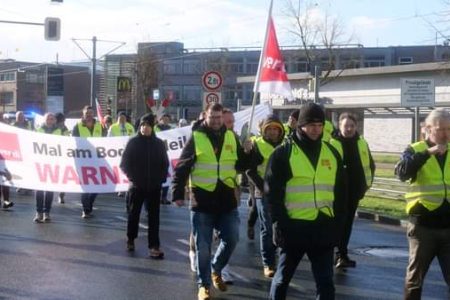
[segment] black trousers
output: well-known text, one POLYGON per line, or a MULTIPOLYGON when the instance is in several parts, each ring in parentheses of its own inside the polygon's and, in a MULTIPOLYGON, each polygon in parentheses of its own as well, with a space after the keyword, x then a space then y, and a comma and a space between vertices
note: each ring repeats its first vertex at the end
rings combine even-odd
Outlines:
POLYGON ((353 223, 356 211, 359 204, 360 199, 348 199, 347 206, 347 214, 345 218, 344 223, 342 235, 338 245, 338 254, 341 255, 346 256, 348 253, 348 246, 351 235, 353 223))
POLYGON ((127 229, 127 235, 128 239, 133 240, 137 238, 139 229, 139 223, 142 206, 145 202, 148 209, 148 248, 159 248, 160 244, 159 236, 160 214, 160 207, 161 187, 150 190, 145 190, 135 187, 131 187, 128 192, 129 194, 129 209, 127 229))

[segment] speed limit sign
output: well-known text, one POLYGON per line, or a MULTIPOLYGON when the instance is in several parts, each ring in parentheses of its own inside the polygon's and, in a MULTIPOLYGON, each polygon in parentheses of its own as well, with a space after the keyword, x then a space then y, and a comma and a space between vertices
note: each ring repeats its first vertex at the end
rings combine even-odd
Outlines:
POLYGON ((203 106, 205 109, 207 105, 213 103, 221 103, 221 93, 219 92, 204 92, 203 95, 203 106))
POLYGON ((218 90, 222 86, 223 80, 221 74, 215 71, 207 71, 202 77, 202 83, 204 88, 209 91, 214 91, 218 90))

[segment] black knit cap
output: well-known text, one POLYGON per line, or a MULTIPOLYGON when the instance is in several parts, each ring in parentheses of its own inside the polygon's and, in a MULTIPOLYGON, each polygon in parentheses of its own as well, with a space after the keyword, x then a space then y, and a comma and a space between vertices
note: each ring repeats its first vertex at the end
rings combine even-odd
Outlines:
POLYGON ((154 125, 155 120, 155 116, 151 113, 148 113, 144 115, 140 118, 140 122, 139 124, 141 125, 145 123, 153 127, 154 125))
POLYGON ((300 107, 300 111, 298 121, 298 125, 299 127, 312 123, 320 122, 320 123, 324 124, 325 120, 325 114, 322 108, 317 104, 311 102, 307 102, 309 103, 304 104, 300 107))

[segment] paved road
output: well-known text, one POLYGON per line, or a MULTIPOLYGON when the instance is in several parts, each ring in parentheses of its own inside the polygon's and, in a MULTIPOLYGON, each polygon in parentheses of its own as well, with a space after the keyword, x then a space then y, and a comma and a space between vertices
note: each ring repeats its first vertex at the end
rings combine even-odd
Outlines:
MULTIPOLYGON (((81 209, 78 195, 68 195, 66 204, 55 203, 52 212, 53 221, 49 224, 36 224, 32 222, 35 204, 32 196, 20 196, 13 194, 16 204, 11 211, 0 211, 0 299, 156 299, 161 300, 196 299, 195 275, 189 270, 187 254, 187 239, 189 231, 188 209, 163 205, 161 212, 161 242, 166 255, 166 260, 157 261, 147 258, 145 217, 141 220, 142 230, 136 244, 136 252, 131 254, 125 251, 126 216, 124 212, 124 200, 113 195, 101 195, 96 202, 95 218, 87 220, 80 219, 81 209)), ((357 220, 351 243, 351 256, 357 260, 359 266, 344 273, 337 273, 335 277, 338 299, 401 299, 405 269, 407 261, 404 229, 400 227, 385 226, 365 220, 357 220)), ((215 299, 266 299, 271 282, 263 277, 257 241, 248 241, 245 232, 246 207, 241 205, 241 240, 231 262, 232 273, 236 281, 226 294, 214 291, 215 299)), ((314 299, 314 284, 307 261, 302 261, 291 285, 288 299, 314 299)), ((423 299, 445 299, 449 296, 438 266, 434 263, 427 277, 423 299)))

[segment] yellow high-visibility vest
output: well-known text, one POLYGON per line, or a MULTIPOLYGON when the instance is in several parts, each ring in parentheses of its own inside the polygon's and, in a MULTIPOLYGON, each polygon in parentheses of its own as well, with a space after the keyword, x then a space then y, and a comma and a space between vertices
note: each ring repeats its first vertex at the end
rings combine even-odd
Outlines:
MULTIPOLYGON (((416 180, 410 183, 409 191, 404 195, 407 202, 406 207, 406 212, 409 213, 414 206, 418 203, 422 204, 427 210, 432 211, 441 206, 445 198, 449 202, 447 191, 450 187, 450 168, 446 167, 442 170, 435 156, 433 154, 417 172, 416 180)), ((411 145, 412 148, 416 153, 425 151, 429 148, 425 140, 411 145)), ((447 164, 450 160, 450 151, 447 151, 446 159, 445 160, 447 164)))
MULTIPOLYGON (((372 185, 373 179, 373 175, 372 171, 370 167, 370 158, 369 153, 370 153, 368 145, 366 141, 361 137, 358 138, 357 145, 360 159, 362 167, 364 172, 365 180, 367 187, 371 187, 372 185)), ((342 144, 339 140, 332 138, 331 137, 330 143, 339 153, 341 157, 342 159, 343 157, 343 149, 342 144)))
POLYGON ((319 211, 331 217, 334 217, 334 211, 333 207, 334 199, 334 187, 336 178, 337 166, 337 160, 329 146, 322 142, 321 149, 316 169, 311 164, 308 158, 298 145, 293 143, 289 161, 293 176, 287 183, 285 194, 285 204, 288 215, 291 219, 307 220, 312 221, 318 217, 319 211))
POLYGON ((260 136, 255 139, 255 143, 259 150, 263 158, 263 162, 259 165, 257 167, 257 172, 261 177, 265 177, 264 176, 267 166, 269 159, 275 148, 269 143, 264 140, 262 136, 260 136))
POLYGON ((215 190, 218 180, 220 180, 226 185, 231 188, 236 188, 236 179, 237 173, 235 167, 236 162, 238 158, 237 153, 237 147, 235 135, 231 130, 227 130, 225 134, 220 156, 218 161, 212 145, 209 139, 205 133, 197 131, 193 131, 193 136, 195 145, 196 161, 193 168, 190 179, 190 187, 198 187, 211 192, 215 190))
POLYGON ((77 125, 80 136, 81 137, 102 137, 102 127, 100 123, 99 122, 95 122, 94 127, 92 134, 91 135, 91 131, 85 126, 84 126, 82 122, 78 122, 77 125))
POLYGON ((134 128, 130 123, 126 122, 124 124, 126 132, 126 135, 123 135, 122 129, 120 123, 116 123, 112 124, 110 128, 111 134, 113 136, 130 136, 134 134, 134 128))
POLYGON ((323 131, 322 140, 327 141, 327 142, 330 141, 332 133, 334 129, 334 127, 330 121, 326 120, 325 119, 324 128, 323 126, 323 131))
MULTIPOLYGON (((50 134, 57 135, 62 135, 62 130, 59 128, 57 128, 50 133, 50 134)), ((46 133, 45 130, 41 127, 37 129, 36 132, 45 133, 46 133)))

